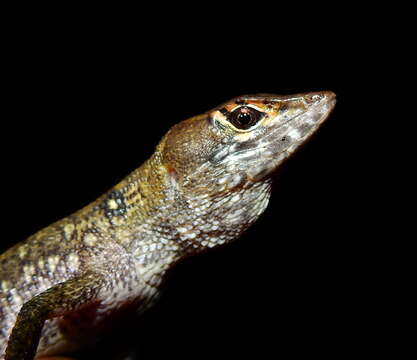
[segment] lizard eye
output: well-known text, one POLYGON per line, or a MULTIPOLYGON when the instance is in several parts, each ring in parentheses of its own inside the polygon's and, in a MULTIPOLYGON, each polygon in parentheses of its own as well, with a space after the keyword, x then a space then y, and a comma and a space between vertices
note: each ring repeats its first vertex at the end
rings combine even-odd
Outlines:
POLYGON ((261 118, 263 114, 260 112, 250 107, 242 106, 230 113, 228 118, 229 122, 237 128, 244 130, 248 129, 256 124, 261 118))

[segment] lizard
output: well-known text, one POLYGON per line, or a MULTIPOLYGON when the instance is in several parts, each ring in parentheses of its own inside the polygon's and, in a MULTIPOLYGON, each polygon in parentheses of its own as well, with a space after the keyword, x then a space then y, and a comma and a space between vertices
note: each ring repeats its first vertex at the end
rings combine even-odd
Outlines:
POLYGON ((122 321, 131 314, 140 314, 155 303, 168 271, 184 258, 224 245, 238 238, 266 209, 271 193, 272 176, 289 157, 308 140, 328 117, 335 105, 336 95, 328 90, 291 95, 256 94, 237 97, 206 112, 178 123, 169 130, 159 143, 150 158, 120 182, 92 203, 45 228, 7 250, 0 257, 0 360, 24 360, 66 354, 83 348, 110 330, 115 322, 122 321))

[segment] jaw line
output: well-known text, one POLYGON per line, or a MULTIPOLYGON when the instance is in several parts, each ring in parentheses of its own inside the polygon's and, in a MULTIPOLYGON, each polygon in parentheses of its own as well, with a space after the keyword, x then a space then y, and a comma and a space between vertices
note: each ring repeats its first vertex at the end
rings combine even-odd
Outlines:
MULTIPOLYGON (((287 149, 265 156, 265 162, 270 162, 274 165, 267 167, 272 169, 265 173, 264 177, 276 170, 283 161, 294 153, 306 139, 316 132, 316 131, 329 116, 334 108, 335 100, 329 101, 324 100, 329 107, 329 110, 323 113, 320 117, 306 134, 298 139, 291 145, 287 149)), ((326 103, 321 102, 315 105, 314 105, 300 113, 286 120, 282 123, 273 128, 271 132, 260 138, 265 141, 275 136, 281 127, 295 120, 310 111, 314 111, 321 106, 326 106, 326 103)), ((267 144, 257 148, 255 146, 233 153, 234 157, 244 158, 244 154, 254 150, 258 152, 266 149, 270 146, 267 144)), ((202 171, 207 167, 207 163, 205 163, 195 170, 195 174, 202 171)), ((225 151, 222 160, 220 160, 219 164, 223 163, 223 161, 230 153, 230 151, 225 151)), ((249 160, 249 166, 257 160, 249 160)), ((290 130, 287 130, 287 132, 281 135, 286 136, 290 130)), ((248 178, 252 178, 247 174, 248 178)))
MULTIPOLYGON (((248 179, 254 182, 260 181, 271 174, 275 173, 278 169, 280 164, 284 162, 284 160, 291 156, 301 148, 303 144, 305 144, 307 139, 311 137, 330 115, 334 108, 335 101, 328 102, 329 109, 320 116, 320 117, 306 134, 295 141, 294 143, 284 150, 269 154, 264 157, 262 163, 267 165, 254 176, 250 176, 250 169, 247 173, 248 179)), ((309 109, 295 116, 281 124, 270 133, 266 135, 263 139, 268 139, 274 136, 282 126, 295 119, 303 115, 309 111, 313 111, 316 109, 309 109)), ((266 144, 256 150, 261 151, 268 148, 269 144, 266 144)), ((250 160, 248 165, 254 164, 257 160, 250 160)), ((322 106, 326 106, 326 104, 318 104, 314 107, 322 106)), ((241 153, 251 150, 252 148, 241 151, 241 153)), ((281 135, 286 136, 290 130, 287 130, 287 132, 281 135)), ((256 167, 251 169, 256 169, 256 167)))

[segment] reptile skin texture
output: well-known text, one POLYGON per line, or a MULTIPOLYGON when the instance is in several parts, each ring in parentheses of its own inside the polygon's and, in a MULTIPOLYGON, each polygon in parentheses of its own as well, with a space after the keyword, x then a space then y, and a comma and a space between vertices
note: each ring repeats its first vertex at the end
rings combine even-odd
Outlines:
POLYGON ((0 255, 0 359, 15 360, 31 360, 38 356, 59 355, 78 350, 94 342, 111 329, 113 325, 148 309, 157 299, 167 271, 182 259, 228 243, 238 238, 266 209, 270 195, 272 176, 284 161, 311 137, 330 114, 335 104, 335 95, 329 90, 288 96, 264 94, 241 96, 202 114, 183 121, 172 127, 161 140, 152 156, 123 180, 94 202, 63 219, 41 230, 0 255))

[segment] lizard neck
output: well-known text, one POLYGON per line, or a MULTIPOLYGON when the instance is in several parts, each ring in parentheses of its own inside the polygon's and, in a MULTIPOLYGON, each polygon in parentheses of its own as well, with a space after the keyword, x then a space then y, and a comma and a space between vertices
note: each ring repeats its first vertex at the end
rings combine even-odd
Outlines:
POLYGON ((171 216, 171 209, 175 200, 175 193, 165 166, 162 165, 160 152, 156 151, 151 157, 119 183, 95 201, 76 213, 76 218, 81 220, 84 230, 90 229, 110 237, 129 252, 148 261, 152 261, 152 253, 170 248, 170 256, 179 252, 180 248, 171 241, 173 230, 169 223, 171 216))
POLYGON ((99 199, 82 210, 83 216, 92 227, 97 227, 99 232, 108 234, 137 259, 140 264, 146 267, 162 262, 167 263, 176 262, 182 258, 199 253, 209 248, 224 244, 236 238, 254 222, 267 206, 270 193, 270 181, 258 182, 244 188, 224 191, 220 193, 209 193, 188 191, 179 186, 169 168, 163 165, 160 152, 156 151, 145 163, 99 199))

